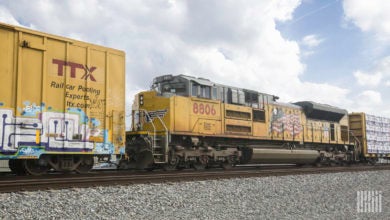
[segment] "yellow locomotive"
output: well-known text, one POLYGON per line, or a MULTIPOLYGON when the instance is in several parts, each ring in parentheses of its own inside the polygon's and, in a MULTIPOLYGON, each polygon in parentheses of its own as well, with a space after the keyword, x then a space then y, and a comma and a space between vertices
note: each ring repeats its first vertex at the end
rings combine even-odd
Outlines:
POLYGON ((263 93, 214 83, 207 79, 190 77, 185 75, 164 75, 154 79, 151 91, 137 93, 132 109, 132 130, 126 133, 126 152, 130 160, 139 168, 150 168, 161 166, 168 169, 173 169, 186 167, 203 168, 209 166, 221 166, 226 168, 236 164, 255 163, 292 163, 296 164, 331 163, 347 162, 358 159, 359 150, 355 144, 349 141, 348 112, 342 109, 312 102, 284 103, 277 102, 278 97, 263 93))

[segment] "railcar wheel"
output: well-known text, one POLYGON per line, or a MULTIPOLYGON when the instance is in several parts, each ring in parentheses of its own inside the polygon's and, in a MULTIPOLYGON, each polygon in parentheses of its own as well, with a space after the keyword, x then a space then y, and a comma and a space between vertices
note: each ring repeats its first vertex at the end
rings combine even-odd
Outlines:
POLYGON ((94 163, 94 159, 92 155, 91 156, 87 155, 89 156, 84 156, 79 160, 82 160, 78 167, 75 170, 77 173, 82 174, 88 173, 93 167, 94 163))
POLYGON ((49 170, 49 166, 44 164, 40 164, 40 161, 36 159, 27 159, 23 161, 23 165, 24 169, 28 174, 36 176, 41 175, 45 173, 49 170))
POLYGON ((11 171, 13 173, 17 175, 25 175, 26 173, 26 172, 23 166, 23 160, 17 159, 11 159, 7 162, 9 163, 9 168, 11 171))
POLYGON ((375 165, 377 161, 376 159, 368 159, 368 164, 371 165, 375 165))

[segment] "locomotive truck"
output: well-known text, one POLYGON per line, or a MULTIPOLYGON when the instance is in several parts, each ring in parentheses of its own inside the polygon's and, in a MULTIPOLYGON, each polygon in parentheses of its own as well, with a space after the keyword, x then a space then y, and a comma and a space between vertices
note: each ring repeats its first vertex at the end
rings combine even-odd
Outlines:
POLYGON ((9 167, 13 173, 38 175, 51 170, 66 172, 89 172, 96 160, 116 163, 119 169, 151 169, 160 168, 169 169, 218 167, 229 168, 238 164, 257 163, 332 164, 366 161, 373 162, 379 157, 390 159, 390 120, 361 113, 348 114, 346 110, 331 106, 307 101, 294 103, 281 103, 276 96, 251 90, 218 84, 206 79, 182 75, 165 75, 154 78, 151 90, 140 92, 135 97, 132 109, 132 126, 130 131, 125 132, 125 52, 118 50, 14 26, 0 23, 0 160, 9 160, 9 167))

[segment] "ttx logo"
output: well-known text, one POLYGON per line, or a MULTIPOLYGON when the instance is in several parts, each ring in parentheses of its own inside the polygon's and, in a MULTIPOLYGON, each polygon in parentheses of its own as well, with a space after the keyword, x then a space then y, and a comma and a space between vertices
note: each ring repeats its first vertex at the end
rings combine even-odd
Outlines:
POLYGON ((98 68, 96 67, 91 67, 89 68, 86 64, 85 66, 81 64, 70 62, 62 61, 64 60, 53 59, 52 62, 53 64, 57 64, 58 68, 57 74, 59 75, 57 76, 63 76, 64 74, 64 66, 68 66, 71 68, 70 73, 70 77, 72 78, 76 78, 76 69, 80 69, 84 70, 84 75, 80 78, 83 79, 88 80, 89 77, 91 81, 96 81, 95 77, 91 74, 98 68))

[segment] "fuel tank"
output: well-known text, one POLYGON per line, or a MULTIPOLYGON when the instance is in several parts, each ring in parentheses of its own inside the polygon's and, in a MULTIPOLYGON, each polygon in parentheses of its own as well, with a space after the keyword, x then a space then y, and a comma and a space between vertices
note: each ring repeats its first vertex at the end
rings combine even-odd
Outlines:
POLYGON ((242 156, 241 163, 255 163, 278 164, 282 163, 297 164, 310 164, 315 163, 318 159, 320 155, 318 151, 314 150, 298 149, 283 149, 261 148, 242 148, 242 156))

